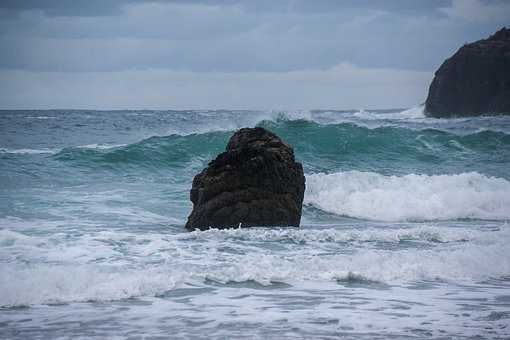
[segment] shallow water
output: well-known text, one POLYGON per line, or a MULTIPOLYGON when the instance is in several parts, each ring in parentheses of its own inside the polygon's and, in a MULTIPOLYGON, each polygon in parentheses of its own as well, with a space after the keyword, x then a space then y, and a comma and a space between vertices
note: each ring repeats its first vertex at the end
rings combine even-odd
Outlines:
POLYGON ((279 112, 232 111, 0 111, 0 337, 13 339, 166 337, 179 338, 392 338, 506 338, 510 336, 510 141, 510 117, 489 117, 441 120, 424 118, 420 108, 410 110, 279 112), (222 150, 235 128, 258 125, 270 129, 294 146, 296 156, 304 165, 307 183, 301 228, 261 228, 186 233, 183 226, 192 206, 188 198, 192 177, 222 150))

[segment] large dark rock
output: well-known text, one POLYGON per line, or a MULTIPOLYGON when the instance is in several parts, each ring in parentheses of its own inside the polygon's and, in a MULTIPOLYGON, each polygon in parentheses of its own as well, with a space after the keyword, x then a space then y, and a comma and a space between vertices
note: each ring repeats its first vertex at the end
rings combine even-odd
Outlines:
POLYGON ((190 198, 193 203, 193 208, 185 227, 190 230, 199 229, 262 226, 299 226, 300 222, 305 183, 302 165, 295 161, 292 147, 285 143, 276 135, 262 128, 243 128, 236 132, 231 138, 226 147, 226 152, 219 154, 202 172, 195 176, 190 193, 190 198))
POLYGON ((510 114, 510 29, 503 28, 487 39, 464 45, 450 58, 445 61, 436 72, 430 87, 425 107, 425 115, 433 117, 449 117, 476 116, 486 114, 510 114))

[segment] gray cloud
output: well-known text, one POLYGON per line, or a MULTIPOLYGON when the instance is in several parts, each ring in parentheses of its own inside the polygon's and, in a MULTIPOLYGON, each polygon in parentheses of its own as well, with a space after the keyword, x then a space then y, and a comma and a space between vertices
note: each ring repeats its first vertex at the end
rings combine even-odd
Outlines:
MULTIPOLYGON (((404 69, 409 75, 430 74, 463 43, 480 39, 500 28, 510 16, 510 7, 504 1, 456 0, 413 1, 319 0, 246 1, 240 0, 141 1, 121 0, 63 1, 17 1, 5 0, 0 3, 0 47, 0 68, 4 76, 15 70, 25 74, 27 85, 30 79, 51 78, 57 81, 81 79, 77 74, 94 74, 94 79, 99 79, 98 72, 117 77, 133 70, 146 83, 149 78, 142 77, 143 72, 154 75, 155 70, 167 74, 175 75, 180 71, 194 75, 188 79, 199 89, 208 78, 197 76, 203 73, 224 74, 238 73, 255 77, 259 74, 287 75, 296 72, 326 72, 344 64, 355 65, 357 70, 394 70, 396 75, 404 69), (59 72, 69 73, 70 77, 58 76, 59 72)), ((363 95, 368 98, 379 98, 372 103, 387 103, 378 94, 365 91, 363 95)), ((308 90, 324 93, 318 84, 310 83, 308 90)), ((244 78, 242 85, 260 91, 255 85, 244 78)), ((7 105, 10 97, 4 97, 0 104, 7 105)), ((422 93, 426 92, 427 84, 422 84, 422 93)), ((4 86, 10 86, 4 79, 0 79, 4 86)), ((15 81, 23 83, 23 76, 15 81)), ((320 80, 312 77, 309 82, 320 80)))
POLYGON ((29 10, 40 10, 49 16, 107 16, 120 14, 126 5, 154 2, 170 4, 196 4, 212 6, 235 6, 242 7, 246 10, 253 12, 296 12, 315 13, 337 11, 343 11, 350 8, 384 10, 397 12, 418 13, 422 14, 428 11, 432 11, 441 6, 445 7, 449 5, 450 0, 400 0, 386 1, 360 0, 281 0, 277 1, 271 0, 148 0, 97 0, 79 1, 57 0, 26 0, 22 1, 14 0, 3 0, 0 4, 0 8, 16 11, 29 10))
POLYGON ((117 0, 96 0, 78 1, 56 0, 25 0, 21 1, 15 0, 3 0, 0 4, 0 9, 8 10, 13 12, 17 11, 34 10, 40 10, 49 16, 100 16, 105 15, 107 16, 120 14, 123 6, 127 3, 133 1, 117 0))
MULTIPOLYGON (((20 15, 0 23, 0 43, 7 52, 0 56, 0 68, 74 72, 115 71, 153 67, 197 71, 286 71, 304 69, 325 69, 345 61, 368 67, 384 67, 426 70, 433 69, 462 42, 481 38, 494 30, 495 23, 471 25, 461 22, 448 22, 445 18, 455 12, 455 7, 439 7, 435 17, 425 14, 408 16, 368 6, 353 7, 352 3, 339 12, 336 2, 320 1, 315 11, 306 11, 311 2, 286 2, 301 10, 286 12, 265 10, 261 12, 246 9, 247 5, 225 5, 225 1, 215 5, 202 3, 156 3, 128 4, 118 1, 111 2, 109 7, 124 5, 122 14, 114 16, 50 17, 39 11, 23 11, 20 15), (328 4, 338 11, 325 11, 328 4)), ((265 2, 256 2, 260 7, 265 2)))

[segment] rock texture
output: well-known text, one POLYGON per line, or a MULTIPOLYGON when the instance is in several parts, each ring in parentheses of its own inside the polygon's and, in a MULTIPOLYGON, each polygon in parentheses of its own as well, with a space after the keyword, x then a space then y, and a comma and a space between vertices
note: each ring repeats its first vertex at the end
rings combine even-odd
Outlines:
POLYGON ((292 147, 285 143, 276 135, 262 128, 243 128, 236 132, 229 141, 226 148, 226 152, 219 154, 202 172, 195 176, 190 193, 190 198, 193 203, 193 208, 185 227, 190 230, 199 229, 262 226, 299 226, 300 222, 305 183, 302 165, 295 161, 292 147))
POLYGON ((484 114, 510 114, 510 29, 503 28, 487 39, 464 45, 450 58, 445 61, 436 72, 430 87, 425 107, 426 116, 437 117, 447 117, 476 116, 484 114))

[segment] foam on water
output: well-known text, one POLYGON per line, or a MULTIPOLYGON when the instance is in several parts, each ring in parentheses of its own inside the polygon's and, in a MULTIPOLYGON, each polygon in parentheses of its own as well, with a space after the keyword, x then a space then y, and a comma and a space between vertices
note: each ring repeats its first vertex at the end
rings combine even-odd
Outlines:
POLYGON ((412 174, 403 176, 385 176, 377 173, 353 171, 328 174, 315 174, 307 176, 307 186, 305 198, 305 203, 331 213, 358 218, 388 221, 470 219, 510 220, 510 182, 501 178, 489 177, 475 172, 450 175, 436 175, 432 176, 412 174))
POLYGON ((0 153, 9 154, 54 154, 60 151, 60 149, 34 149, 24 148, 18 149, 0 148, 0 153))
POLYGON ((469 228, 447 228, 438 226, 426 225, 420 225, 403 228, 393 228, 386 226, 375 228, 357 228, 353 227, 347 228, 308 229, 292 228, 269 229, 261 228, 240 229, 242 228, 222 230, 212 229, 200 232, 196 231, 178 237, 181 239, 206 240, 215 239, 219 241, 226 240, 233 240, 277 242, 282 241, 290 242, 298 244, 331 242, 335 243, 340 242, 378 242, 399 243, 405 241, 438 242, 444 243, 451 242, 465 242, 470 240, 479 239, 491 235, 485 231, 469 228))
POLYGON ((372 120, 376 119, 377 120, 382 120, 386 119, 395 120, 407 120, 420 119, 425 118, 424 111, 424 106, 413 107, 402 111, 391 112, 387 113, 383 113, 365 110, 364 109, 360 110, 353 114, 356 118, 372 120))
POLYGON ((2 287, 2 293, 0 305, 4 307, 15 306, 26 306, 40 304, 54 304, 76 302, 99 301, 109 301, 142 296, 155 296, 175 287, 174 279, 176 275, 156 270, 122 270, 114 271, 102 270, 93 265, 53 266, 42 266, 22 268, 18 266, 3 266, 2 271, 3 275, 0 279, 0 287, 2 287))
POLYGON ((25 116, 26 119, 35 119, 42 120, 51 119, 55 119, 58 117, 52 116, 25 116))
POLYGON ((506 227, 491 231, 460 229, 442 230, 436 227, 421 226, 405 229, 387 230, 369 229, 365 233, 348 230, 303 230, 295 229, 267 230, 260 228, 249 230, 211 230, 203 233, 162 234, 100 231, 73 237, 63 233, 49 236, 30 236, 5 230, 0 233, 1 270, 3 274, 0 278, 0 306, 13 306, 84 301, 106 301, 139 296, 155 296, 187 284, 199 285, 208 280, 224 283, 254 281, 264 285, 274 282, 284 282, 292 285, 307 281, 365 280, 394 284, 419 280, 451 280, 458 283, 510 276, 510 253, 506 250, 510 238, 510 229, 506 227), (377 246, 373 241, 398 242, 417 240, 427 243, 428 247, 395 250, 377 246), (359 244, 345 247, 345 241, 359 244), (437 243, 438 239, 448 243, 437 243))
MULTIPOLYGON (((56 154, 62 151, 62 149, 58 148, 33 149, 25 148, 15 149, 5 148, 0 148, 0 153, 11 154, 56 154)), ((100 144, 94 143, 92 144, 82 145, 76 146, 76 148, 104 150, 117 148, 127 146, 127 144, 100 144)))
POLYGON ((111 149, 128 146, 126 145, 128 144, 102 144, 92 143, 94 144, 89 144, 85 145, 77 146, 77 148, 92 149, 106 150, 111 149))

